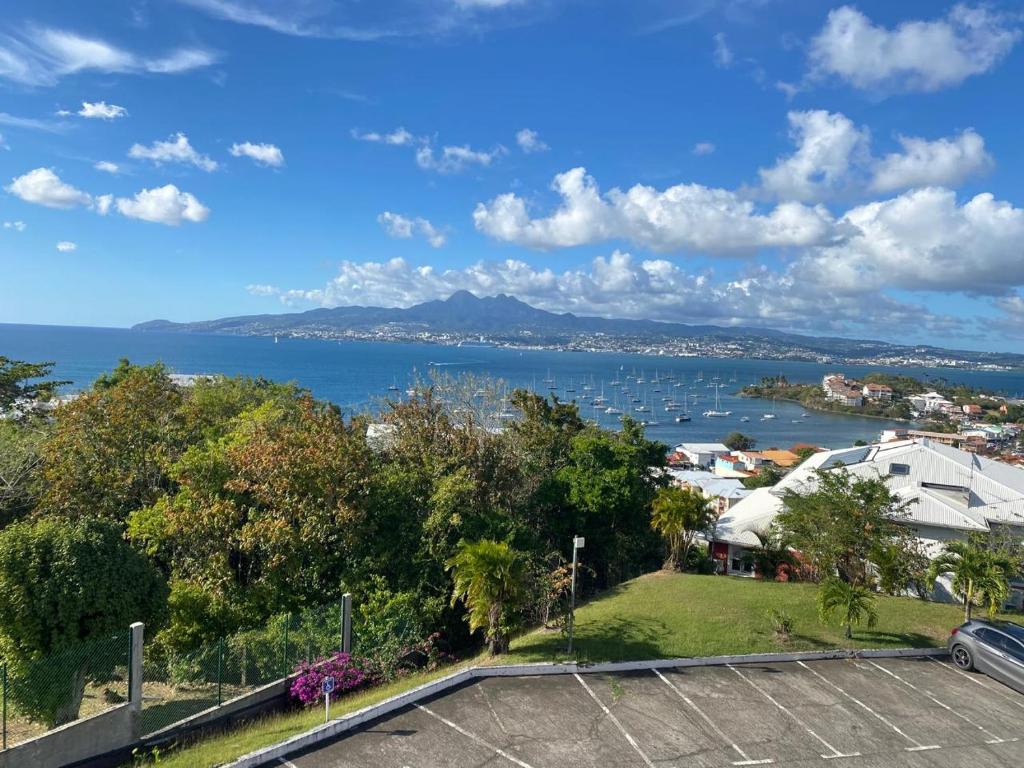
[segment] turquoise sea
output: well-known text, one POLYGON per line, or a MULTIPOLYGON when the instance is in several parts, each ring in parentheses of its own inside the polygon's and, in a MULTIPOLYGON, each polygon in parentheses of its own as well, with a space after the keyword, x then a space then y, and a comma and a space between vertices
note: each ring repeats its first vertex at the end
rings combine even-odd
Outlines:
MULTIPOLYGON (((665 357, 629 354, 569 352, 368 342, 338 342, 282 338, 276 345, 273 338, 142 332, 118 329, 0 324, 0 356, 33 361, 55 361, 55 376, 72 381, 71 389, 84 388, 124 357, 136 363, 164 362, 173 372, 241 374, 297 383, 351 411, 374 409, 392 385, 404 391, 412 377, 435 368, 456 375, 464 372, 501 379, 513 387, 531 387, 546 393, 549 370, 565 400, 573 397, 564 391, 571 379, 579 395, 583 382, 592 383, 597 394, 604 380, 606 398, 614 394, 608 382, 635 371, 649 379, 667 372, 691 384, 701 371, 706 382, 689 391, 697 395, 692 422, 676 424, 660 400, 672 391, 663 381, 658 394, 649 383, 644 393, 661 425, 648 428, 649 436, 670 444, 685 441, 720 441, 729 431, 740 430, 757 438, 759 447, 786 447, 800 441, 842 448, 858 439, 873 440, 890 421, 808 412, 791 403, 777 403, 775 420, 760 420, 771 404, 735 396, 740 387, 768 375, 785 374, 791 381, 818 382, 826 371, 841 370, 853 376, 873 370, 890 370, 921 378, 941 377, 1014 395, 1024 391, 1024 371, 990 372, 913 368, 889 369, 764 360, 665 357), (699 415, 714 405, 714 391, 705 385, 716 375, 727 385, 721 389, 721 409, 733 412, 730 417, 713 419, 699 415)), ((615 417, 600 415, 602 424, 615 426, 615 417)), ((630 413, 636 404, 620 401, 619 406, 630 413)), ((591 417, 593 410, 585 405, 584 414, 591 417)))

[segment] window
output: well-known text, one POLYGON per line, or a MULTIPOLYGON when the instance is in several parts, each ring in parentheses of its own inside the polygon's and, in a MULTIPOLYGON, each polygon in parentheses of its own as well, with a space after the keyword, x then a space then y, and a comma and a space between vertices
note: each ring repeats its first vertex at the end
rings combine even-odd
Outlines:
POLYGON ((899 463, 890 463, 889 468, 889 474, 895 476, 906 476, 910 474, 910 465, 899 463))
POLYGON ((1018 661, 1024 662, 1024 647, 1019 642, 1008 636, 1001 633, 991 633, 994 635, 993 644, 1002 651, 1018 661))

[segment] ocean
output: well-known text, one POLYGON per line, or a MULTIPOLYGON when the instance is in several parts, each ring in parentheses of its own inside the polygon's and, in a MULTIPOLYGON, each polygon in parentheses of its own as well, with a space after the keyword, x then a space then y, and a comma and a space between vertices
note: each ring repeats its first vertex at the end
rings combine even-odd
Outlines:
MULTIPOLYGON (((648 436, 666 443, 719 441, 735 429, 757 438, 759 447, 786 447, 801 441, 833 448, 877 438, 880 430, 895 423, 884 420, 804 411, 797 404, 778 402, 773 420, 761 420, 772 404, 736 396, 740 388, 765 376, 784 375, 794 382, 818 382, 826 372, 838 370, 854 376, 881 369, 925 379, 941 378, 1015 395, 1024 391, 1024 371, 976 372, 953 369, 888 368, 750 359, 681 358, 631 354, 572 352, 354 341, 344 342, 283 338, 276 344, 273 338, 146 332, 118 329, 0 324, 0 355, 19 360, 55 362, 54 376, 71 381, 70 390, 84 388, 124 357, 139 365, 162 360, 173 372, 260 376, 277 381, 293 381, 349 411, 374 410, 385 396, 401 396, 413 378, 434 369, 457 375, 464 373, 501 379, 511 387, 527 387, 546 394, 549 371, 565 400, 573 397, 564 391, 570 380, 580 395, 584 381, 592 384, 597 395, 604 381, 606 398, 613 399, 612 379, 635 372, 649 379, 667 373, 691 384, 701 371, 705 382, 691 390, 700 398, 691 408, 692 422, 678 424, 663 408, 661 397, 679 392, 663 381, 657 394, 649 383, 644 393, 660 425, 647 428, 648 436), (714 406, 714 391, 706 386, 716 375, 726 385, 720 389, 721 409, 732 413, 726 418, 707 418, 699 414, 714 406)), ((614 428, 616 417, 599 414, 602 425, 614 428)), ((619 407, 635 416, 634 403, 620 400, 619 407)), ((591 418, 594 409, 584 405, 584 415, 591 418)))

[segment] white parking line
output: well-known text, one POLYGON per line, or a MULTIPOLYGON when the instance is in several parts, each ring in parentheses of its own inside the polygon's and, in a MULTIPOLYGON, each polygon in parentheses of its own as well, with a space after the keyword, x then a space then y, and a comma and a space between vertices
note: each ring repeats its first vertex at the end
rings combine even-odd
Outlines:
POLYGON ((936 663, 942 668, 947 670, 952 673, 962 676, 979 686, 987 690, 998 694, 1005 699, 1019 707, 1024 708, 1024 702, 1000 689, 985 684, 979 676, 974 674, 963 671, 948 663, 944 663, 933 657, 924 657, 936 663))
POLYGON ((287 768, 298 768, 294 763, 287 759, 282 757, 283 758, 279 758, 279 763, 287 768))
POLYGON ((921 689, 890 670, 866 658, 869 664, 895 679, 910 689, 923 695, 950 713, 958 717, 987 736, 986 743, 993 744, 1003 743, 1007 741, 1018 741, 1018 738, 1006 739, 1000 738, 981 725, 976 723, 967 716, 941 701, 928 691, 921 689))
POLYGON ((752 759, 717 726, 703 711, 674 684, 670 681, 658 670, 654 668, 653 672, 691 708, 692 708, 717 735, 734 750, 738 753, 742 760, 731 762, 735 766, 743 766, 769 764, 774 762, 772 758, 758 759, 752 759))
POLYGON ((574 673, 574 676, 591 697, 594 700, 627 740, 631 746, 641 758, 648 768, 656 768, 652 762, 641 749, 633 737, 628 733, 615 715, 606 707, 578 673, 574 673))
POLYGON ((829 759, 853 757, 859 756, 860 752, 848 753, 842 753, 826 741, 810 728, 806 723, 780 703, 767 692, 743 674, 731 664, 725 665, 760 693, 782 712, 788 716, 814 738, 828 749, 833 754, 821 755, 822 759, 829 759))
POLYGON ((910 736, 882 715, 876 712, 859 700, 817 672, 802 661, 797 661, 796 663, 813 674, 828 685, 859 706, 911 743, 914 747, 906 747, 905 751, 920 751, 940 749, 941 745, 925 745, 910 736))
POLYGON ((462 728, 453 722, 437 714, 425 706, 420 704, 415 704, 417 708, 451 728, 457 732, 469 738, 478 744, 492 751, 496 754, 523 768, 533 768, 528 764, 498 747, 491 744, 480 737, 462 728))

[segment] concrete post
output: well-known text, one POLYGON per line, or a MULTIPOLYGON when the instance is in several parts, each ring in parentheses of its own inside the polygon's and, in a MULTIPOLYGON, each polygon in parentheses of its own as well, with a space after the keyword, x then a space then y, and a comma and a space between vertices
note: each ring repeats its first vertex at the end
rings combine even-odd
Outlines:
POLYGON ((129 700, 135 710, 140 711, 142 706, 142 681, 144 625, 141 621, 130 624, 130 658, 129 681, 129 700))
POLYGON ((345 593, 342 597, 342 652, 347 653, 351 653, 352 606, 352 597, 351 593, 345 593))

